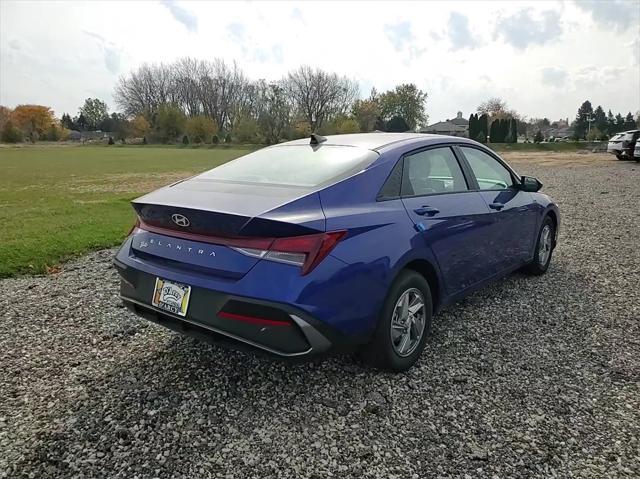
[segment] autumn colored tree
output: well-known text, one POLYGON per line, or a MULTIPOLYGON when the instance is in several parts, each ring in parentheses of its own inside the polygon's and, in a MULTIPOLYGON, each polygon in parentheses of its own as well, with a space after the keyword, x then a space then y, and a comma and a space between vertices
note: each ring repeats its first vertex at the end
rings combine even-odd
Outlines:
POLYGON ((150 132, 151 126, 147 119, 143 115, 138 115, 131 121, 131 125, 132 133, 137 138, 141 137, 145 137, 150 132))
POLYGON ((197 143, 205 142, 215 134, 217 133, 218 129, 213 119, 201 115, 186 119, 186 131, 192 142, 197 143))
POLYGON ((53 115, 53 111, 48 107, 40 105, 19 105, 14 110, 11 116, 12 120, 17 127, 21 129, 25 136, 29 138, 31 141, 35 141, 39 138, 44 136, 50 129, 52 124, 56 123, 53 115))
POLYGON ((381 116, 380 107, 377 101, 373 99, 367 99, 365 100, 356 100, 351 109, 352 115, 358 124, 361 132, 369 132, 375 129, 377 119, 381 116))
POLYGON ((360 127, 359 123, 355 119, 346 117, 338 118, 335 124, 335 134, 341 134, 356 133, 360 132, 360 127))

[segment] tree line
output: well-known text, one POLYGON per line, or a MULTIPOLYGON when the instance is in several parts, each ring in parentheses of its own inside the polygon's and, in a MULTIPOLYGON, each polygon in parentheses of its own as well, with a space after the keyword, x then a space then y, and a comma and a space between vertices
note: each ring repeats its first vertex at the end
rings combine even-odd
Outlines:
POLYGON ((218 59, 211 61, 183 58, 171 64, 146 64, 119 79, 114 95, 117 104, 127 117, 135 119, 142 118, 149 124, 149 136, 156 141, 171 141, 183 135, 188 137, 185 141, 206 141, 211 136, 215 136, 217 140, 274 144, 279 141, 307 136, 312 132, 326 134, 377 131, 402 131, 413 130, 425 124, 428 118, 425 109, 426 94, 414 84, 402 84, 382 93, 373 90, 367 99, 359 99, 359 84, 347 77, 304 65, 291 71, 278 81, 250 80, 235 63, 230 64, 218 59))
POLYGON ((610 108, 606 114, 603 107, 599 105, 593 110, 591 102, 587 100, 581 104, 577 112, 573 127, 575 137, 592 141, 602 139, 607 139, 617 133, 638 128, 640 121, 640 112, 636 120, 630 110, 624 118, 620 112, 614 116, 610 108))
POLYGON ((74 132, 97 131, 108 132, 111 141, 142 137, 144 142, 218 143, 225 142, 274 144, 280 141, 308 136, 312 132, 332 134, 380 131, 410 131, 425 125, 428 119, 425 108, 427 94, 412 83, 402 84, 379 94, 374 88, 369 96, 362 100, 358 83, 344 76, 308 66, 302 66, 289 72, 278 81, 252 80, 235 63, 229 64, 222 60, 205 61, 186 57, 169 64, 146 64, 119 78, 113 95, 119 111, 110 112, 106 103, 101 99, 87 98, 75 116, 65 112, 58 121, 49 107, 38 105, 21 105, 14 110, 0 109, 0 129, 2 141, 45 140, 65 139, 74 132))

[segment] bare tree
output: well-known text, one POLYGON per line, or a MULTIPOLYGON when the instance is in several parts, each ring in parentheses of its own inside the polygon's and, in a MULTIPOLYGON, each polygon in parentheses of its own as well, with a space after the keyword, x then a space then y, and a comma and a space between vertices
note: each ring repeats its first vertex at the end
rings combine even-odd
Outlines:
POLYGON ((203 62, 189 57, 185 57, 178 60, 173 67, 174 85, 179 103, 183 108, 188 116, 194 117, 201 114, 202 108, 200 98, 198 81, 204 68, 203 62))
POLYGON ((174 83, 172 68, 163 64, 155 65, 144 64, 138 70, 133 72, 127 77, 121 77, 116 88, 114 96, 117 104, 127 115, 133 116, 139 114, 145 114, 150 115, 156 111, 160 105, 167 103, 176 103, 178 98, 174 83))
POLYGON ((296 108, 309 124, 312 131, 317 131, 322 125, 326 121, 337 115, 346 113, 353 102, 358 96, 358 87, 357 83, 345 77, 341 77, 334 73, 328 73, 318 69, 314 69, 308 66, 302 66, 296 70, 289 73, 284 83, 286 90, 295 102, 296 108))
POLYGON ((292 106, 282 85, 276 82, 267 84, 264 80, 260 80, 254 85, 256 101, 258 108, 258 126, 260 132, 268 144, 274 144, 284 137, 291 121, 291 114, 292 106))
POLYGON ((222 60, 217 59, 212 62, 203 64, 202 74, 199 80, 199 95, 204 114, 209 117, 213 118, 222 130, 231 130, 239 112, 239 104, 243 97, 247 81, 243 73, 235 63, 230 67, 222 60))
POLYGON ((499 97, 493 97, 481 103, 476 110, 480 114, 487 114, 491 120, 498 119, 513 118, 520 119, 520 115, 515 110, 509 109, 507 103, 499 97))

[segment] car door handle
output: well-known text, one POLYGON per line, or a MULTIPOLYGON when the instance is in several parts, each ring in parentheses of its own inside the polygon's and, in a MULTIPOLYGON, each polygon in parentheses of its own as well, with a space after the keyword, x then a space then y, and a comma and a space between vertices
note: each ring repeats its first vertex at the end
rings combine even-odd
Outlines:
POLYGON ((490 203, 489 206, 492 209, 500 211, 500 210, 504 208, 504 204, 503 203, 499 203, 495 202, 494 203, 490 203))
POLYGON ((415 213, 421 216, 427 215, 428 216, 433 216, 439 213, 440 212, 437 208, 431 207, 427 205, 423 205, 422 207, 414 209, 415 213))

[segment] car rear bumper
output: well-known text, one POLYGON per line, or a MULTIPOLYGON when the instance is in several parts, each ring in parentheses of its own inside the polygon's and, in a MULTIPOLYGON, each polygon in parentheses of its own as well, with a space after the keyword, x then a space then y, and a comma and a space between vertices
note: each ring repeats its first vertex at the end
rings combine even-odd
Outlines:
POLYGON ((192 285, 189 305, 185 318, 154 307, 150 302, 154 290, 156 276, 126 265, 116 259, 114 264, 121 277, 121 298, 129 310, 146 319, 186 335, 236 349, 252 349, 282 358, 305 358, 325 354, 351 351, 364 342, 363 338, 345 335, 293 305, 237 296, 192 285))

